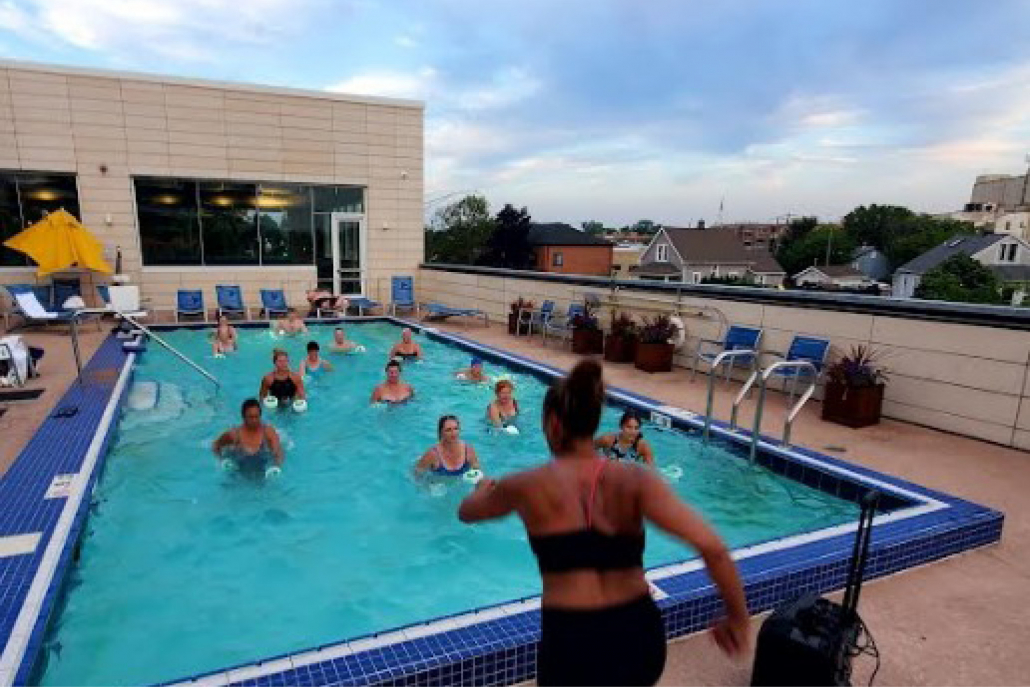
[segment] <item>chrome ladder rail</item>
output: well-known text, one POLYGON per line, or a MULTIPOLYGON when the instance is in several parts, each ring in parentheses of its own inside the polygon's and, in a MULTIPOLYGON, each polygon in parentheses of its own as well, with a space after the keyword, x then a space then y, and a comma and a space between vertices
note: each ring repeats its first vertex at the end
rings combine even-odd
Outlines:
MULTIPOLYGON (((708 384, 706 409, 703 433, 703 439, 706 443, 709 438, 714 399, 714 383, 716 376, 716 371, 718 367, 724 360, 747 356, 757 358, 756 352, 750 350, 728 350, 718 353, 711 363, 708 384)), ((751 376, 754 377, 758 370, 756 369, 751 376)))
POLYGON ((779 361, 764 369, 759 378, 759 396, 755 410, 749 454, 749 460, 753 463, 756 457, 759 439, 767 385, 766 383, 771 373, 778 369, 793 368, 799 371, 803 369, 810 373, 810 381, 808 387, 789 411, 785 420, 781 444, 785 446, 789 446, 792 425, 801 409, 814 393, 818 377, 818 372, 814 364, 808 361, 779 361))

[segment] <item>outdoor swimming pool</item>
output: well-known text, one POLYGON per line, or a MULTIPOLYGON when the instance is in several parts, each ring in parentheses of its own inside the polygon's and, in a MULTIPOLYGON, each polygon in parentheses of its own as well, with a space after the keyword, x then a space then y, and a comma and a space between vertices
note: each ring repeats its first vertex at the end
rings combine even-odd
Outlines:
MULTIPOLYGON (((212 360, 206 331, 174 330, 161 336, 212 371, 224 384, 221 392, 155 345, 138 361, 134 381, 160 383, 158 405, 152 410, 125 409, 98 485, 80 552, 45 643, 39 678, 43 684, 127 684, 170 680, 539 593, 539 579, 520 524, 515 519, 471 528, 456 521, 456 504, 471 487, 462 482, 431 486, 413 480, 410 466, 436 439, 436 419, 451 412, 462 418, 462 437, 476 447, 486 474, 501 474, 538 464, 549 456, 539 428, 539 409, 546 386, 537 376, 488 362, 487 372, 511 372, 523 412, 520 437, 490 433, 482 417, 492 389, 453 381, 453 371, 468 364, 469 353, 446 343, 419 336, 428 360, 405 366, 404 378, 416 388, 415 402, 389 409, 369 407, 370 389, 382 378, 386 352, 401 330, 386 321, 347 325, 349 336, 367 346, 368 353, 342 357, 327 353, 333 327, 313 327, 310 337, 274 341, 265 329, 240 329, 241 352, 221 360, 212 360), (286 347, 296 368, 308 340, 318 340, 337 369, 317 376, 309 385, 310 410, 304 415, 266 411, 266 418, 283 433, 288 455, 282 476, 266 482, 245 479, 218 469, 209 444, 224 429, 239 422, 240 401, 255 395, 274 346, 286 347)), ((718 441, 704 447, 697 436, 645 427, 661 467, 678 466, 684 475, 672 485, 737 548, 853 521, 856 505, 729 455, 735 448, 718 441)), ((689 549, 650 531, 645 561, 649 567, 690 558, 689 549)), ((622 408, 608 407, 601 429, 614 430, 622 408)))

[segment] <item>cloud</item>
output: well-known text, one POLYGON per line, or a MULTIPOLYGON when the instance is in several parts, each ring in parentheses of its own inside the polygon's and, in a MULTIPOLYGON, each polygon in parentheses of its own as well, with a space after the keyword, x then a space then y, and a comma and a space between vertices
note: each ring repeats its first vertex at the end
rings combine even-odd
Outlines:
POLYGON ((426 99, 437 90, 438 71, 430 66, 424 66, 413 72, 407 72, 391 70, 374 70, 361 73, 327 87, 329 91, 361 95, 421 99, 426 99))
POLYGON ((420 44, 413 37, 406 35, 400 35, 394 38, 395 44, 401 47, 406 48, 415 48, 420 44))

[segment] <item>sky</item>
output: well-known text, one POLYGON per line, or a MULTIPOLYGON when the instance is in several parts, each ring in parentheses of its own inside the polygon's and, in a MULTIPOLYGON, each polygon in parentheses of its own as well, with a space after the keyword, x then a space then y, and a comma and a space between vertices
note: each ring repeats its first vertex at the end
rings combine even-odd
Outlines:
POLYGON ((417 99, 425 101, 425 196, 428 203, 473 191, 485 194, 495 211, 506 203, 527 207, 535 220, 579 223, 593 219, 615 227, 644 218, 671 225, 689 225, 700 219, 730 221, 775 221, 789 215, 815 215, 831 221, 860 204, 891 203, 930 213, 961 209, 977 173, 1025 173, 1030 138, 1030 0, 720 0, 391 0, 0 0, 0 57, 52 63, 417 99))

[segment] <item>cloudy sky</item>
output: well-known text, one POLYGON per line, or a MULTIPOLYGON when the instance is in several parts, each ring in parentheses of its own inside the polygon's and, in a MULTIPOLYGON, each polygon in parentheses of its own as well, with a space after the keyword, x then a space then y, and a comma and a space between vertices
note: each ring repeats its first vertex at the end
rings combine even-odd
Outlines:
POLYGON ((0 54, 9 58, 421 99, 426 102, 426 199, 472 188, 486 194, 495 207, 507 202, 527 206, 536 220, 624 224, 644 217, 675 225, 716 217, 725 197, 724 220, 770 220, 788 213, 837 217, 860 203, 897 203, 927 212, 956 209, 967 200, 973 177, 984 172, 1023 173, 1030 140, 1030 1, 1020 0, 723 0, 717 3, 682 0, 132 0, 0 0, 0 54))

